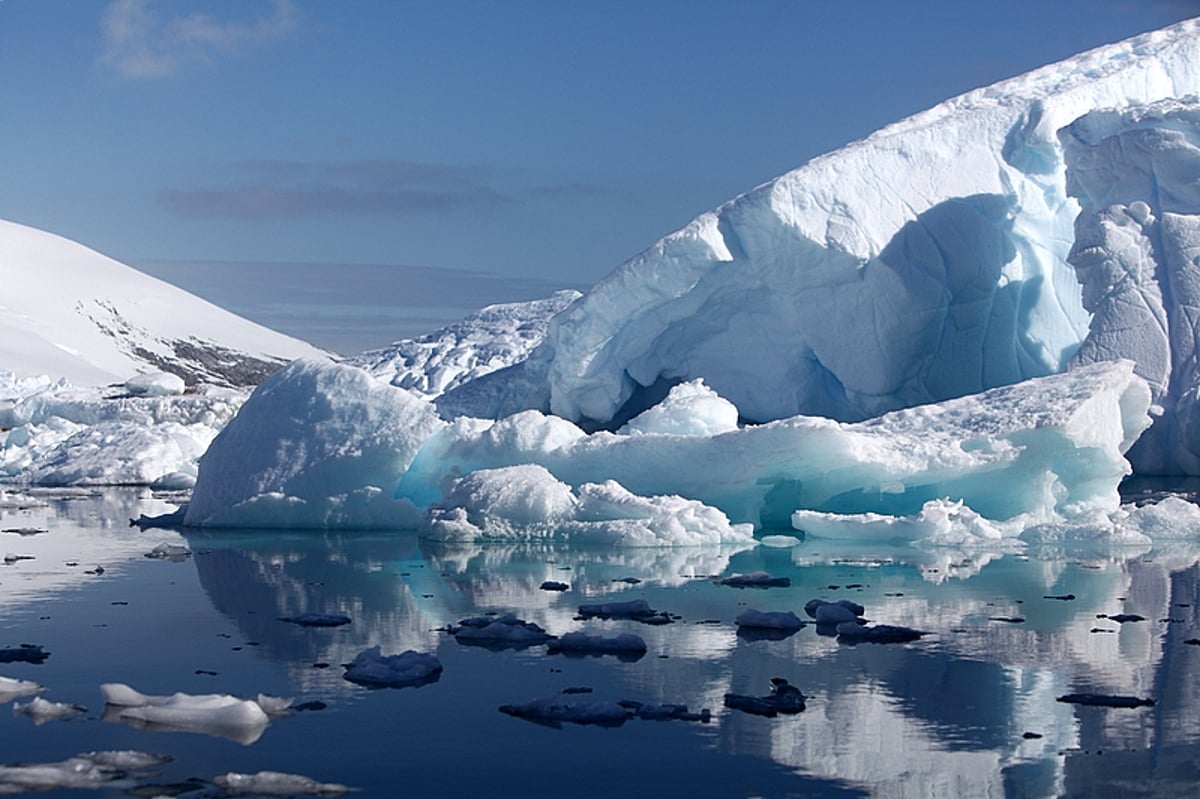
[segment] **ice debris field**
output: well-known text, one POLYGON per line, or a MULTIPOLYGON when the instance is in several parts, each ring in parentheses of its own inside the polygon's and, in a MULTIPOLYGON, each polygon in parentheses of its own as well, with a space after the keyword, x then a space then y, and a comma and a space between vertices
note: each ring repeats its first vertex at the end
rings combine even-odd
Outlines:
MULTIPOLYGON (((1117 487, 1129 473, 1200 475, 1200 316, 1200 21, 1193 20, 1101 48, 958 97, 810 162, 697 218, 617 269, 582 296, 566 293, 534 303, 494 306, 445 331, 340 363, 306 352, 246 395, 232 380, 181 384, 148 367, 196 375, 160 356, 103 389, 80 389, 22 368, 0 375, 0 477, 12 483, 50 485, 136 483, 193 490, 174 523, 210 527, 419 529, 428 538, 456 541, 560 539, 618 546, 753 545, 764 531, 800 531, 813 537, 903 539, 936 543, 1105 536, 1133 542, 1195 528, 1199 511, 1185 502, 1122 509, 1117 487)), ((39 252, 68 248, 76 266, 88 260, 76 245, 19 226, 4 225, 6 270, 19 270, 39 252)), ((109 322, 125 305, 120 296, 104 306, 109 322)), ((269 344, 242 339, 238 346, 262 354, 269 344)), ((119 267, 96 255, 95 275, 119 267)))

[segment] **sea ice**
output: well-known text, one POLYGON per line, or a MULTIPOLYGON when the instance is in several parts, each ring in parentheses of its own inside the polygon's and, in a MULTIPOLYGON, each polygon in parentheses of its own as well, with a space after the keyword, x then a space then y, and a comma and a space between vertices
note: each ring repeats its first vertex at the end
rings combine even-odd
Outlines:
POLYGON ((352 623, 351 617, 341 614, 313 613, 309 612, 287 617, 279 617, 279 620, 305 627, 338 627, 352 623))
POLYGON ((751 608, 747 608, 736 617, 735 623, 739 628, 791 631, 799 630, 805 626, 805 622, 798 617, 793 611, 761 611, 751 608))
POLYGON ((795 714, 806 710, 805 698, 798 688, 789 684, 788 680, 781 678, 771 678, 771 693, 763 697, 756 697, 731 693, 726 693, 724 697, 724 706, 754 715, 773 717, 779 714, 795 714))
POLYGON ((352 663, 345 665, 344 679, 370 687, 414 687, 436 682, 444 669, 436 656, 411 650, 388 656, 382 655, 379 645, 358 653, 352 663))
POLYGON ((125 381, 123 387, 128 394, 135 396, 178 396, 183 394, 186 386, 184 379, 174 374, 159 372, 149 372, 140 374, 125 381))
POLYGON ((0 703, 4 703, 16 698, 33 694, 39 693, 45 690, 43 686, 35 682, 21 679, 0 676, 0 703))
POLYGON ((501 616, 491 617, 477 617, 460 620, 458 627, 452 633, 457 641, 461 644, 500 648, 521 648, 545 643, 554 637, 532 622, 523 621, 510 613, 501 616))
POLYGON ((596 618, 603 619, 628 619, 655 625, 668 623, 672 620, 667 612, 653 609, 646 600, 639 599, 625 601, 581 604, 578 609, 579 618, 586 619, 596 618))
POLYGON ((792 584, 790 578, 784 577, 775 577, 764 571, 759 571, 746 574, 737 574, 715 580, 718 585, 740 588, 755 588, 788 587, 792 584))
POLYGON ((213 782, 223 790, 233 795, 250 794, 262 796, 341 796, 351 791, 349 787, 335 783, 322 783, 305 776, 271 771, 261 771, 254 774, 231 772, 215 777, 213 782))
POLYGON ((560 653, 565 654, 598 655, 612 654, 620 656, 625 655, 639 657, 647 652, 647 646, 644 640, 638 636, 630 633, 624 633, 609 637, 589 634, 582 632, 570 632, 548 642, 548 650, 550 654, 560 653))
POLYGON ((91 752, 77 755, 62 761, 49 763, 0 765, 0 794, 13 794, 60 789, 94 789, 128 776, 130 771, 141 771, 155 767, 171 760, 168 756, 127 750, 91 752))
POLYGON ((40 725, 49 721, 59 720, 86 712, 86 708, 80 705, 58 702, 52 702, 41 697, 37 697, 26 703, 13 702, 13 715, 24 715, 29 717, 35 724, 40 725))
POLYGON ((192 695, 180 692, 170 695, 149 695, 143 694, 122 683, 101 684, 101 692, 107 706, 106 717, 136 726, 165 731, 191 732, 222 737, 247 745, 257 740, 262 734, 269 722, 269 716, 257 701, 241 699, 227 694, 192 695))

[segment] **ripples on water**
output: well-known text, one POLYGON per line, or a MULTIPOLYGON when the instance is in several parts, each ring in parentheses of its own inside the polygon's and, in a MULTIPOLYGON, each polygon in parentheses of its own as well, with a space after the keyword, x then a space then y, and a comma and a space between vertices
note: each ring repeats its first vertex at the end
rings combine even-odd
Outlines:
MULTIPOLYGON (((177 533, 128 527, 128 519, 174 507, 141 491, 41 495, 42 507, 0 509, 0 529, 47 529, 43 534, 0 533, 0 553, 33 556, 0 567, 0 648, 34 642, 52 653, 44 663, 0 663, 0 675, 39 681, 49 700, 85 705, 87 714, 38 726, 26 717, 0 713, 0 763, 55 761, 97 749, 140 749, 174 757, 150 782, 207 781, 227 771, 284 771, 349 785, 371 796, 478 796, 550 791, 572 796, 929 795, 1084 796, 1111 793, 1186 795, 1200 780, 1200 647, 1184 643, 1200 636, 1200 546, 1026 553, 840 547, 807 542, 791 550, 762 547, 740 552, 703 549, 587 550, 548 547, 431 545, 410 534, 177 533), (104 721, 99 684, 122 681, 145 693, 265 693, 326 706, 275 720, 252 745, 200 734, 157 732, 104 721), (543 647, 501 651, 462 646, 436 628, 487 612, 511 612, 556 634, 582 629, 608 635, 630 631, 645 638, 649 652, 638 661, 550 656, 543 647), (847 646, 808 627, 780 641, 739 636, 732 620, 745 608, 801 611, 813 597, 859 601, 871 620, 929 631, 917 644, 847 646), (711 723, 631 721, 618 728, 541 726, 498 713, 498 708, 580 687, 592 688, 577 701, 625 699, 711 709, 711 723), (445 668, 438 682, 415 688, 371 690, 344 681, 340 665, 374 644, 390 655, 408 649, 437 653, 445 668), (724 693, 765 695, 772 677, 785 677, 809 697, 803 714, 767 719, 724 709, 724 693), (682 618, 666 626, 575 619, 578 604, 639 599, 682 618), (1055 701, 1062 694, 1084 691, 1154 698, 1155 706, 1131 710, 1080 707, 1055 701), (715 585, 710 577, 758 570, 792 579, 789 588, 739 589, 715 585), (313 629, 278 621, 305 612, 342 613, 354 619, 347 627, 313 629), (161 542, 187 545, 194 554, 180 563, 143 557, 161 542), (1136 612, 1147 621, 1119 624, 1103 617, 1136 612), (539 589, 546 579, 568 583, 566 593, 539 589)), ((216 794, 212 786, 199 783, 195 796, 216 794)))

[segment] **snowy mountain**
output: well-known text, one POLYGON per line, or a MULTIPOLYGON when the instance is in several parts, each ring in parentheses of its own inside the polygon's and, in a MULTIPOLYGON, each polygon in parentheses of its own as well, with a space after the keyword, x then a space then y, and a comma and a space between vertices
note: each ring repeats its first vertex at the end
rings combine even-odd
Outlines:
POLYGON ((285 363, 297 357, 327 357, 323 350, 260 326, 64 238, 10 222, 0 221, 0 369, 22 377, 44 375, 82 386, 122 383, 137 374, 155 371, 176 374, 188 385, 203 384, 231 387, 253 386, 285 363))
MULTIPOLYGON (((1089 149, 1060 142, 1060 132, 1085 115, 1107 109, 1110 129, 1123 111, 1200 92, 1200 19, 1101 48, 947 101, 777 178, 700 217, 615 270, 552 322, 545 346, 522 367, 485 379, 486 392, 469 383, 449 395, 470 394, 472 414, 498 416, 526 406, 592 426, 614 426, 661 398, 671 385, 698 378, 734 403, 748 420, 765 421, 805 413, 853 422, 891 410, 960 396, 1064 370, 1089 336, 1101 340, 1079 282, 1088 278, 1070 262, 1077 221, 1086 204, 1084 170, 1131 190, 1158 185, 1135 177, 1148 165, 1166 172, 1162 184, 1180 188, 1169 197, 1113 194, 1102 203, 1143 201, 1152 219, 1200 212, 1188 182, 1199 136, 1187 113, 1151 125, 1154 114, 1142 114, 1135 133, 1089 149), (1154 140, 1158 157, 1120 145, 1148 146, 1154 140)), ((1122 350, 1158 388, 1155 400, 1169 407, 1191 384, 1168 379, 1173 357, 1194 358, 1195 315, 1177 314, 1166 343, 1182 354, 1165 358, 1166 368, 1141 362, 1139 346, 1122 350)), ((1150 249, 1146 279, 1168 298, 1168 266, 1150 249)), ((1141 454, 1157 471, 1196 469, 1195 459, 1141 454)), ((1199 418, 1192 423, 1192 452, 1200 452, 1199 418)), ((1120 319, 1108 313, 1114 337, 1125 338, 1120 319)), ((1085 351, 1115 352, 1109 342, 1085 351)))

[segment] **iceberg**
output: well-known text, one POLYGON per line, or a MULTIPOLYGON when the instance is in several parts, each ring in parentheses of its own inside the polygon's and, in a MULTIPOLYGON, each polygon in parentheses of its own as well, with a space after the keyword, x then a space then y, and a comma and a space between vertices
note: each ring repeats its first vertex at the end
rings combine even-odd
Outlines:
POLYGON ((856 424, 803 416, 712 434, 586 432, 560 418, 528 410, 498 421, 464 418, 442 422, 428 403, 344 365, 301 360, 260 385, 206 453, 185 522, 192 526, 415 526, 419 512, 430 511, 423 529, 433 537, 465 539, 573 535, 606 520, 640 532, 623 543, 673 545, 720 541, 752 543, 749 526, 787 530, 797 509, 842 514, 916 515, 931 501, 947 498, 994 522, 1049 523, 1119 509, 1118 482, 1131 471, 1123 454, 1149 424, 1150 392, 1129 361, 1103 362, 937 404, 901 410, 856 424), (710 531, 698 539, 692 528, 710 531))
MULTIPOLYGON (((122 683, 101 684, 101 692, 106 704, 105 719, 118 721, 134 726, 163 731, 190 732, 226 738, 248 746, 260 738, 271 718, 258 701, 239 698, 228 694, 192 695, 180 692, 170 695, 149 695, 143 694, 122 683)), ((278 703, 266 697, 269 705, 278 710, 278 703)))

